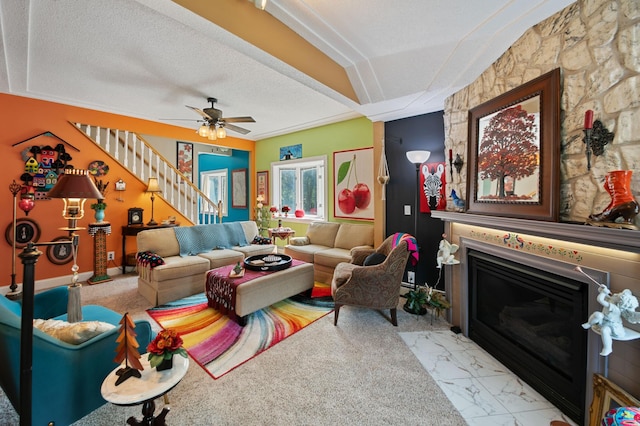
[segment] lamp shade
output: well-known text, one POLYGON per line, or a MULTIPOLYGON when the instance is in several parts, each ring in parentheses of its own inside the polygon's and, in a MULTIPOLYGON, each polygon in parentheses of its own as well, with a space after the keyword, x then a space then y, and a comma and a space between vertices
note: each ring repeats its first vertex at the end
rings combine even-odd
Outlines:
MULTIPOLYGON (((48 193, 48 197, 53 198, 62 198, 64 202, 63 218, 70 220, 82 219, 84 215, 83 207, 87 198, 103 199, 103 196, 90 178, 87 170, 69 169, 65 169, 65 173, 58 177, 57 183, 48 193)), ((76 228, 74 223, 70 228, 76 228)))
POLYGON ((220 126, 217 130, 217 138, 219 138, 221 139, 226 137, 226 131, 224 127, 220 126))
POLYGON ((147 192, 155 193, 162 192, 161 188, 159 187, 159 183, 156 177, 150 177, 148 181, 146 192, 147 192))
POLYGON ((428 160, 430 156, 430 151, 422 150, 415 150, 413 151, 407 151, 406 153, 407 159, 411 162, 415 164, 421 164, 428 160))
POLYGON ((59 177, 56 184, 48 193, 48 197, 53 198, 91 198, 100 199, 104 198, 91 179, 87 170, 70 169, 66 169, 63 175, 59 177))

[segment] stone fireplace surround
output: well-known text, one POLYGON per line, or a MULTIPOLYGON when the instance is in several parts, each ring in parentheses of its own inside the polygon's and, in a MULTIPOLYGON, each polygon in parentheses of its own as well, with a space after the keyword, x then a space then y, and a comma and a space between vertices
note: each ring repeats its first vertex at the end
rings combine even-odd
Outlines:
MULTIPOLYGON (((442 211, 434 211, 431 216, 445 221, 445 232, 451 242, 461 245, 456 257, 462 262, 457 266, 448 266, 445 284, 447 295, 452 304, 448 319, 452 324, 460 326, 464 334, 468 336, 468 299, 467 260, 465 254, 468 249, 474 249, 538 268, 582 282, 589 283, 589 312, 602 309, 595 300, 597 293, 597 287, 573 268, 579 266, 598 281, 609 285, 614 292, 630 288, 636 295, 640 294, 640 236, 637 231, 586 226, 578 224, 547 222, 442 211)), ((603 374, 634 394, 633 384, 624 384, 624 377, 637 377, 640 371, 629 371, 628 359, 637 357, 638 353, 633 344, 614 342, 614 353, 607 357, 598 356, 601 346, 600 336, 588 331, 587 384, 591 384, 593 372, 603 374)), ((592 390, 590 386, 586 390, 585 405, 587 412, 592 399, 592 390)))

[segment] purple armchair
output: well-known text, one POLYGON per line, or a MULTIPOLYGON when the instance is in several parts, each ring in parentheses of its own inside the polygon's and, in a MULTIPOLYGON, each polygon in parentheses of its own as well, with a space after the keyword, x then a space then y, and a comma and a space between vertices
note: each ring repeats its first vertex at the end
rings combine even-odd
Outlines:
POLYGON ((350 263, 339 263, 335 269, 331 285, 331 291, 335 303, 334 320, 334 325, 337 325, 340 308, 344 305, 353 305, 381 310, 390 309, 392 325, 397 326, 397 307, 399 300, 401 282, 406 264, 411 252, 410 247, 415 247, 415 239, 405 234, 405 238, 399 238, 397 234, 390 236, 376 249, 361 249, 355 248, 351 251, 352 259, 350 263), (385 256, 384 261, 376 265, 364 266, 365 259, 374 252, 385 256))

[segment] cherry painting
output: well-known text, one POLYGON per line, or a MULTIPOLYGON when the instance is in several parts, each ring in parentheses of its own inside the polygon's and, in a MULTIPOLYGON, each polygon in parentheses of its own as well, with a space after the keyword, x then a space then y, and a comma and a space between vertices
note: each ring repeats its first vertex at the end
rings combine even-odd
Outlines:
POLYGON ((373 220, 374 213, 372 200, 373 192, 373 147, 355 150, 334 152, 334 217, 341 217, 353 219, 373 220))

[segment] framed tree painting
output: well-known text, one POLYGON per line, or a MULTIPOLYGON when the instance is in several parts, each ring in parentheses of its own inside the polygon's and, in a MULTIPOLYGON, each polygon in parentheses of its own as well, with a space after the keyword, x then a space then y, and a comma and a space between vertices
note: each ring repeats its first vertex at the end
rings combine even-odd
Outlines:
POLYGON ((556 69, 508 92, 469 111, 469 138, 467 194, 467 212, 471 213, 550 221, 557 221, 559 212, 560 104, 560 70, 556 69))
POLYGON ((181 142, 177 141, 177 168, 183 176, 193 183, 193 144, 186 142, 181 142))
POLYGON ((373 187, 374 179, 373 166, 374 162, 373 155, 373 147, 360 149, 334 152, 334 161, 333 165, 334 175, 334 217, 364 220, 374 220, 373 187))
POLYGON ((247 168, 232 170, 232 208, 247 208, 247 187, 246 182, 247 168))

